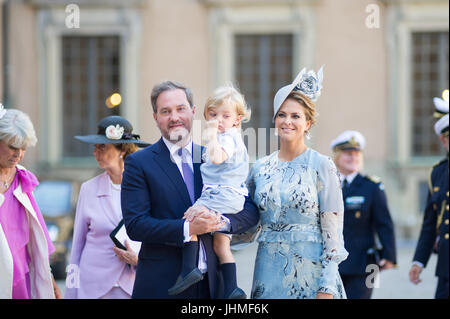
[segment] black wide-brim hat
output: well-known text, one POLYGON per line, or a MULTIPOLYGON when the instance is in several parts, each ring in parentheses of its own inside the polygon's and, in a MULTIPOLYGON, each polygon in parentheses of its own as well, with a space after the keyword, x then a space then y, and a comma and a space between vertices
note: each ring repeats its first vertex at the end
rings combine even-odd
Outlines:
POLYGON ((124 118, 120 116, 109 116, 102 119, 98 124, 98 129, 97 134, 88 135, 84 136, 75 136, 75 140, 76 139, 82 142, 93 144, 112 144, 135 143, 137 146, 142 148, 151 145, 151 144, 140 140, 140 136, 132 133, 133 129, 131 123, 124 118))

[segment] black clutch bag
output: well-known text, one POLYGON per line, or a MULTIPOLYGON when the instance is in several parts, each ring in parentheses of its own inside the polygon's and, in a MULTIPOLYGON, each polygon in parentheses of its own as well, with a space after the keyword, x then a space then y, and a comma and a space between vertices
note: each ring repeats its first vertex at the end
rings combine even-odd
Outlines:
POLYGON ((116 228, 109 235, 112 240, 117 247, 121 249, 126 250, 125 243, 125 239, 127 239, 126 231, 123 219, 122 219, 116 228))
POLYGON ((117 227, 110 233, 110 237, 116 246, 121 249, 126 250, 127 250, 125 243, 126 240, 129 244, 131 248, 136 254, 139 253, 141 246, 141 242, 131 240, 128 236, 126 230, 123 219, 119 222, 119 223, 117 227))

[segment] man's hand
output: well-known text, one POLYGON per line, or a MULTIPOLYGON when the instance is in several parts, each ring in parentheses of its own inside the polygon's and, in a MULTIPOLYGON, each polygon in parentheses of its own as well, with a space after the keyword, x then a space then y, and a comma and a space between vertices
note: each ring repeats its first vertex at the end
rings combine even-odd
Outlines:
POLYGON ((192 221, 190 221, 189 227, 190 235, 200 235, 202 234, 216 231, 223 227, 225 223, 220 219, 220 214, 216 214, 208 210, 200 213, 195 216, 192 221))
POLYGON ((204 213, 210 213, 209 209, 203 206, 191 206, 185 213, 183 217, 183 219, 185 219, 190 222, 196 218, 194 217, 196 217, 204 213))
POLYGON ((412 283, 417 285, 417 284, 421 282, 421 279, 419 278, 420 274, 422 271, 422 267, 416 264, 413 264, 410 270, 409 275, 410 280, 412 283))
POLYGON ((381 259, 379 265, 380 263, 380 270, 385 270, 389 269, 394 268, 394 264, 390 261, 386 259, 381 259))

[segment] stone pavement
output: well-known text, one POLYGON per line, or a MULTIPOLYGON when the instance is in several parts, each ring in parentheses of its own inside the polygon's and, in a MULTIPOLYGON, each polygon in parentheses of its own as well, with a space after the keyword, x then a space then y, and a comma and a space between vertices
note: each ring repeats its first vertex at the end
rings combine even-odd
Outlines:
MULTIPOLYGON (((422 282, 416 286, 411 283, 408 275, 415 248, 416 241, 397 241, 398 268, 384 271, 380 273, 379 288, 375 288, 372 297, 374 299, 430 299, 434 298, 434 294, 437 283, 437 279, 434 274, 436 263, 436 255, 433 254, 426 269, 425 268, 421 275, 422 282)), ((257 247, 257 243, 253 243, 238 251, 232 251, 236 260, 238 280, 239 286, 250 296, 253 274, 253 270, 257 247)), ((58 280, 58 285, 64 295, 65 285, 64 280, 58 280)))
MULTIPOLYGON (((422 282, 416 286, 409 281, 409 270, 411 266, 411 262, 415 249, 416 241, 409 241, 399 240, 397 243, 397 256, 398 268, 387 270, 380 273, 379 284, 379 288, 374 288, 372 299, 432 299, 437 285, 437 279, 434 275, 436 263, 436 255, 433 254, 427 266, 423 271, 421 275, 422 282)), ((257 243, 253 243, 248 246, 238 251, 232 251, 237 263, 238 280, 239 286, 250 296, 251 287, 252 283, 254 262, 257 249, 257 243)))

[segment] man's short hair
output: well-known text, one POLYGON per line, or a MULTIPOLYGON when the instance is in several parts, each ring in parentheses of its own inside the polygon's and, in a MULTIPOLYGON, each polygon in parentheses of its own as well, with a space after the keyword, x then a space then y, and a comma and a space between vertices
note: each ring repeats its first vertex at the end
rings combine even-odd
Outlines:
POLYGON ((152 107, 155 114, 157 111, 157 107, 156 102, 159 95, 164 92, 170 90, 180 89, 184 91, 191 108, 194 104, 193 103, 193 95, 191 90, 181 83, 173 81, 165 81, 161 83, 154 86, 151 93, 151 99, 152 107))

